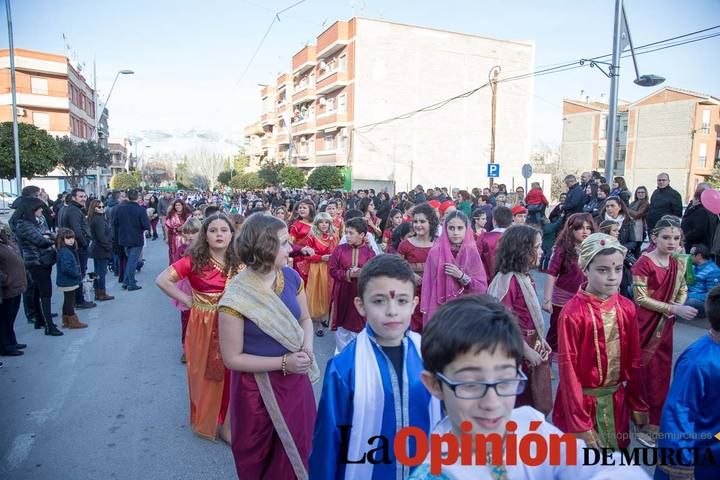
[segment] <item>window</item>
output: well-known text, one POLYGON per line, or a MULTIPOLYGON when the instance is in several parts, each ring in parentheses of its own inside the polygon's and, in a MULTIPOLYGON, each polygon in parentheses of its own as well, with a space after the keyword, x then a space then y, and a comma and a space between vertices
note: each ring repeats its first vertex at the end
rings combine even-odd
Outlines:
POLYGON ((707 144, 703 143, 699 145, 699 162, 698 160, 699 167, 704 168, 706 167, 707 159, 707 144))
POLYGON ((325 113, 330 113, 335 111, 335 97, 328 97, 330 98, 326 98, 325 109, 325 113))
POLYGON ((342 153, 346 153, 347 137, 344 135, 340 134, 336 137, 338 138, 337 146, 337 150, 338 150, 342 153))
POLYGON ((33 115, 33 125, 39 128, 47 131, 50 127, 50 118, 48 113, 34 112, 33 115))
POLYGON ((602 139, 606 139, 607 137, 607 130, 608 126, 607 124, 608 122, 607 115, 601 115, 600 120, 600 127, 599 138, 602 139))
POLYGON ((338 71, 346 71, 347 69, 347 56, 344 54, 339 57, 338 71))
POLYGON ((335 150, 336 146, 335 145, 335 136, 332 134, 326 134, 324 138, 324 144, 325 142, 324 149, 327 150, 335 150))
POLYGON ((709 109, 705 109, 704 111, 703 109, 702 120, 702 125, 701 129, 703 134, 709 134, 710 132, 710 116, 711 112, 709 109))
POLYGON ((346 100, 347 96, 343 93, 337 97, 338 99, 338 112, 341 113, 346 113, 346 100))
POLYGON ((31 77, 31 90, 33 94, 37 94, 48 95, 48 83, 47 79, 35 77, 31 77))

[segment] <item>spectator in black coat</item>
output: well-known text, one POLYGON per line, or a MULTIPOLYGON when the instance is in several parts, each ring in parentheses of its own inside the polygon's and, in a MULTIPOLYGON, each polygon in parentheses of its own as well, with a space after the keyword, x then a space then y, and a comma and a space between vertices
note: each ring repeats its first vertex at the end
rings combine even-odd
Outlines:
POLYGON ((145 209, 137 203, 139 194, 136 190, 129 190, 127 194, 128 201, 115 207, 113 217, 113 230, 118 245, 124 249, 128 258, 124 276, 121 280, 123 289, 130 291, 139 290, 140 288, 135 279, 136 268, 141 255, 144 244, 144 232, 150 229, 150 223, 145 209))
POLYGON ((565 202, 563 206, 563 211, 566 218, 575 213, 582 213, 586 200, 586 195, 581 186, 577 181, 577 178, 573 175, 569 175, 565 177, 564 181, 568 189, 565 202))
POLYGON ((95 277, 94 281, 95 297, 95 301, 105 301, 114 299, 113 296, 107 295, 106 290, 106 277, 108 269, 108 264, 112 256, 112 231, 105 214, 105 206, 103 202, 99 200, 93 200, 90 205, 90 210, 88 216, 92 238, 90 246, 90 257, 93 258, 95 277))
POLYGON ((706 183, 699 183, 696 188, 693 199, 686 209, 682 218, 681 225, 686 252, 689 253, 693 245, 705 245, 709 251, 712 249, 713 238, 718 224, 718 216, 707 210, 702 204, 700 199, 703 191, 712 187, 706 183))
MULTIPOLYGON (((87 194, 83 189, 75 188, 70 193, 70 200, 66 206, 61 210, 59 227, 67 228, 73 231, 75 235, 82 278, 86 275, 89 256, 89 245, 92 238, 84 207, 87 199, 87 194)), ((87 301, 84 297, 82 285, 75 291, 76 304, 74 308, 81 309, 93 308, 97 305, 91 301, 87 301)))
POLYGON ((652 231, 655 225, 663 215, 672 215, 678 217, 682 217, 682 199, 680 194, 670 186, 669 174, 665 173, 660 173, 657 177, 657 188, 653 193, 650 202, 650 206, 647 219, 648 230, 652 231))

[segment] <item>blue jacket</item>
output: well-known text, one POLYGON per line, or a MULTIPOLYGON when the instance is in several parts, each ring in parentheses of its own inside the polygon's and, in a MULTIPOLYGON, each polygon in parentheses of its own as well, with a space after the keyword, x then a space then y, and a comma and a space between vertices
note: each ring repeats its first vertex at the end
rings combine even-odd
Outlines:
POLYGON ((112 217, 113 221, 113 231, 118 245, 125 247, 138 247, 144 245, 144 231, 150 230, 150 223, 145 209, 136 202, 127 201, 119 205, 114 208, 112 217))
POLYGON ((698 300, 704 302, 710 289, 720 284, 720 267, 717 266, 715 262, 711 260, 707 260, 704 264, 694 266, 695 283, 688 286, 688 298, 698 300))
POLYGON ((56 284, 60 287, 64 287, 79 286, 82 278, 77 251, 73 248, 63 247, 59 249, 56 268, 56 284))

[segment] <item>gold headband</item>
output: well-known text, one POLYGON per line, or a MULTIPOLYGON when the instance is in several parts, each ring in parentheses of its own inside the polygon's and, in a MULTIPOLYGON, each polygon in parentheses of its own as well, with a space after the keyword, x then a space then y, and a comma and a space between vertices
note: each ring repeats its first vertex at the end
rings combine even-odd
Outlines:
POLYGON ((618 251, 625 257, 627 249, 619 243, 617 239, 609 235, 601 233, 594 233, 587 237, 582 243, 580 249, 580 255, 579 262, 581 270, 585 271, 588 266, 599 252, 608 249, 612 249, 618 251))

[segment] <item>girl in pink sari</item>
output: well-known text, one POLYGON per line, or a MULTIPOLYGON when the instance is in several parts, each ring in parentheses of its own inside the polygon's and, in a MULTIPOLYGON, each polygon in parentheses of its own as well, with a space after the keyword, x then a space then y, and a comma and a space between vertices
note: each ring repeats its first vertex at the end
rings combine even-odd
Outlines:
POLYGON ((192 216, 192 212, 188 206, 182 200, 178 199, 173 202, 169 210, 164 226, 165 230, 165 238, 168 245, 169 263, 172 264, 177 258, 177 251, 183 244, 183 237, 181 231, 182 226, 185 224, 186 220, 192 216))
POLYGON ((442 305, 448 301, 463 294, 471 294, 486 293, 488 284, 486 274, 475 243, 473 232, 470 226, 468 217, 461 211, 456 210, 446 215, 442 234, 431 249, 426 260, 422 283, 421 308, 423 315, 423 326, 429 321, 433 313, 442 305))

